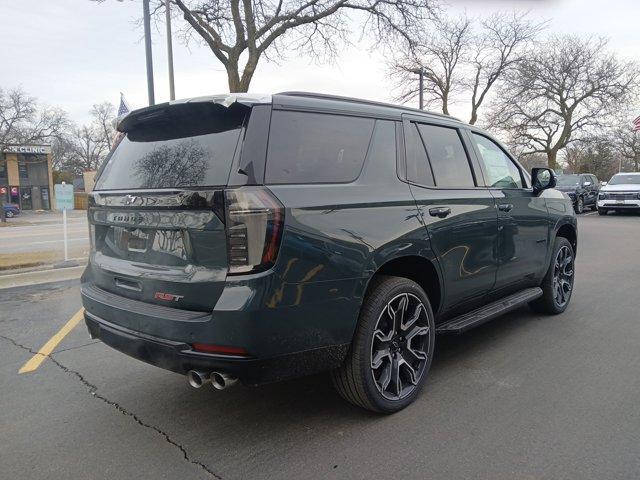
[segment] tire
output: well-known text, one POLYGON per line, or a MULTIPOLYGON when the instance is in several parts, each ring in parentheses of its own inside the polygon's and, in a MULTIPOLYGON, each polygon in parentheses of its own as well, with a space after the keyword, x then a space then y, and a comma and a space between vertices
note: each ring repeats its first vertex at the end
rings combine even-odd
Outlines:
POLYGON ((603 208, 597 208, 597 211, 599 215, 607 216, 608 210, 603 208))
POLYGON ((14 215, 12 211, 8 211, 6 212, 5 213, 5 217, 8 218, 12 218, 14 215))
POLYGON ((435 333, 434 316, 426 294, 418 284, 406 278, 379 275, 374 277, 363 302, 358 322, 350 350, 342 366, 332 372, 332 380, 335 388, 342 397, 353 404, 372 411, 389 414, 403 409, 417 397, 426 380, 433 356, 435 333))
POLYGON ((529 304, 533 310, 539 313, 552 314, 558 314, 565 311, 570 301, 573 290, 575 275, 575 253, 571 244, 565 237, 556 237, 549 267, 541 285, 543 291, 543 295, 529 304))
POLYGON ((574 208, 576 213, 578 214, 582 214, 584 211, 584 200, 582 197, 578 197, 576 201, 576 204, 574 208))

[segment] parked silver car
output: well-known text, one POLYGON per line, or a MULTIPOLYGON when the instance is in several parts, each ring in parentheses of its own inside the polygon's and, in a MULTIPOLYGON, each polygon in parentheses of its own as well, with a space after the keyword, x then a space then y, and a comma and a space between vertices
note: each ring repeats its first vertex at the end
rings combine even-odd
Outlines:
POLYGON ((605 215, 610 211, 619 211, 633 209, 640 210, 640 171, 633 173, 619 173, 613 176, 610 181, 601 188, 598 197, 597 208, 599 215, 605 215))

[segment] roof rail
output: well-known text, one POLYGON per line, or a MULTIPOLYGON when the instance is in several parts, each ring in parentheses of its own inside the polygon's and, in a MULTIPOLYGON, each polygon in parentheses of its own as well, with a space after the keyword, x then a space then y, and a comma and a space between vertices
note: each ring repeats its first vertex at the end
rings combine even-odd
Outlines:
POLYGON ((450 115, 428 111, 418 109, 384 102, 335 95, 300 91, 287 91, 285 92, 279 92, 277 95, 323 99, 371 105, 411 111, 454 120, 461 121, 461 120, 450 115))

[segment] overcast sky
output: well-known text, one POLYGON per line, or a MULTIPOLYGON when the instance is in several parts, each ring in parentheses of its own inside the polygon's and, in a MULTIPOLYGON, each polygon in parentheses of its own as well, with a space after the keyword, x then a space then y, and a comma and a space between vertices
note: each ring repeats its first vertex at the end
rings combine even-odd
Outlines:
MULTIPOLYGON (((44 103, 66 109, 77 122, 87 121, 91 105, 104 101, 118 102, 121 90, 133 108, 146 105, 147 97, 142 30, 134 24, 141 15, 141 2, 106 0, 103 4, 84 0, 0 0, 0 88, 20 87, 44 103)), ((640 60, 640 0, 491 0, 449 0, 450 12, 459 14, 464 11, 473 16, 501 10, 529 10, 534 18, 550 20, 548 32, 610 37, 610 48, 628 59, 640 60)), ((391 101, 393 96, 383 57, 362 46, 345 49, 334 64, 319 65, 293 54, 278 65, 260 62, 251 87, 251 92, 270 93, 288 90, 317 91, 387 101, 391 101)), ((176 93, 178 98, 228 91, 225 71, 207 48, 193 44, 187 47, 175 40, 174 47, 176 78, 176 93)), ((166 47, 163 31, 153 30, 153 48, 157 102, 168 100, 168 84, 166 72, 166 47)), ((464 104, 453 107, 453 113, 466 119, 468 115, 464 104)))

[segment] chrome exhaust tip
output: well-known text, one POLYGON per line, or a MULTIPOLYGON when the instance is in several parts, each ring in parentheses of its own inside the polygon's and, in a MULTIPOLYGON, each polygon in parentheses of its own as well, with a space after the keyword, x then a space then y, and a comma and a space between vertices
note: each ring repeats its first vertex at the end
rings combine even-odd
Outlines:
POLYGON ((187 377, 189 385, 194 388, 200 388, 211 380, 210 376, 206 372, 191 370, 187 372, 187 377))
POLYGON ((238 380, 236 377, 220 372, 211 372, 210 379, 213 386, 215 388, 218 390, 223 390, 234 385, 238 380))

